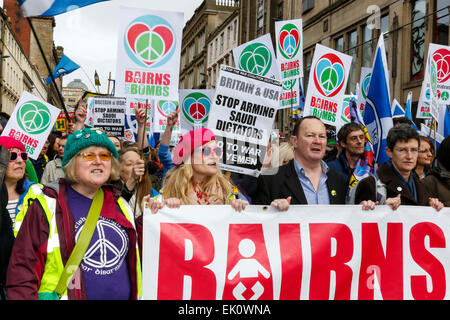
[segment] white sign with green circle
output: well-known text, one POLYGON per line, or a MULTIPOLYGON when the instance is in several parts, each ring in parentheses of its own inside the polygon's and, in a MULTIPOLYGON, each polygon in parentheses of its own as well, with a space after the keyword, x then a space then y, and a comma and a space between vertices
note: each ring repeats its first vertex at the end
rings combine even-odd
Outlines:
POLYGON ((61 110, 51 105, 39 98, 25 91, 24 91, 15 108, 12 113, 10 118, 2 133, 2 136, 10 136, 23 143, 30 158, 37 159, 41 150, 45 143, 47 138, 55 123, 61 110))

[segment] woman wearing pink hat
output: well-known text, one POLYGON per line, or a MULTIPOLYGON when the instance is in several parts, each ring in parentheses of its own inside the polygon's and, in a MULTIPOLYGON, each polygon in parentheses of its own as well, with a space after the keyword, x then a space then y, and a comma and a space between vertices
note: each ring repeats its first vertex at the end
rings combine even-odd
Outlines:
POLYGON ((7 208, 10 214, 13 224, 18 211, 20 211, 23 200, 28 190, 34 183, 28 180, 25 174, 26 172, 26 162, 28 159, 28 155, 24 146, 20 141, 8 136, 0 136, 0 144, 10 152, 10 161, 6 171, 4 181, 8 191, 8 203, 7 208))
POLYGON ((174 168, 168 171, 161 194, 164 201, 158 201, 148 196, 144 199, 148 204, 152 212, 155 213, 160 209, 166 205, 171 208, 176 208, 183 204, 217 205, 230 204, 236 211, 243 211, 248 204, 247 200, 239 199, 239 194, 237 190, 219 168, 219 161, 222 154, 222 149, 216 144, 216 140, 212 131, 208 129, 200 128, 191 131, 182 136, 174 151, 173 158, 174 168))

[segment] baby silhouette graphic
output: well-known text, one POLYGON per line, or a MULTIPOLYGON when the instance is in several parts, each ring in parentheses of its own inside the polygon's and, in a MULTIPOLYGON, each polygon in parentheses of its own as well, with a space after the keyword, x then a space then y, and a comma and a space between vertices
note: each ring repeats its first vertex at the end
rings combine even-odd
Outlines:
MULTIPOLYGON (((238 248, 240 253, 244 258, 238 261, 234 267, 232 268, 227 277, 230 280, 234 279, 239 272, 239 279, 249 279, 253 278, 257 279, 260 272, 267 280, 270 276, 270 274, 255 258, 251 258, 255 253, 255 245, 253 241, 249 239, 243 239, 239 244, 238 248)), ((246 300, 243 294, 248 288, 240 281, 237 286, 233 290, 233 296, 238 300, 246 300)), ((264 288, 258 280, 254 284, 251 288, 254 294, 249 300, 256 300, 264 293, 264 288)))

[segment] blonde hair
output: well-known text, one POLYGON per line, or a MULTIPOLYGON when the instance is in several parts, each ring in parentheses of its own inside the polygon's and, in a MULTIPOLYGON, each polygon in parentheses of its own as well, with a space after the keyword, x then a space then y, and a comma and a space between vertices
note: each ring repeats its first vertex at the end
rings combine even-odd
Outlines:
MULTIPOLYGON (((78 155, 78 154, 73 157, 70 160, 64 167, 65 177, 65 178, 69 184, 75 184, 79 182, 78 177, 76 171, 76 167, 75 162, 78 155)), ((120 179, 120 165, 118 159, 114 158, 112 155, 111 160, 111 170, 110 174, 109 181, 114 181, 120 179)))
MULTIPOLYGON (((188 195, 193 193, 193 170, 190 158, 185 161, 185 163, 171 169, 166 174, 164 185, 161 191, 165 199, 174 197, 182 200, 184 204, 194 204, 188 195)), ((224 205, 226 202, 228 197, 233 191, 233 186, 228 177, 224 175, 219 168, 215 174, 198 186, 203 190, 208 190, 208 188, 218 183, 222 190, 222 195, 210 194, 208 196, 222 197, 224 205)))
POLYGON ((289 162, 290 160, 294 158, 294 149, 292 145, 288 142, 281 142, 279 146, 279 165, 281 166, 285 164, 285 162, 289 162))

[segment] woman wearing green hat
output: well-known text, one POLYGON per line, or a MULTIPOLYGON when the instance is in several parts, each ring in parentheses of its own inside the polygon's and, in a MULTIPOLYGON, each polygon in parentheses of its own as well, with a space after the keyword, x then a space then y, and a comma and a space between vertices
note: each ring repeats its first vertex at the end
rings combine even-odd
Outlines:
POLYGON ((62 164, 65 171, 66 177, 44 187, 41 194, 30 206, 23 221, 12 252, 8 271, 7 286, 9 299, 53 299, 57 298, 80 299, 137 299, 142 296, 140 261, 135 224, 131 208, 120 196, 120 192, 107 182, 118 179, 119 172, 118 153, 114 145, 101 130, 86 128, 69 135, 62 164))

